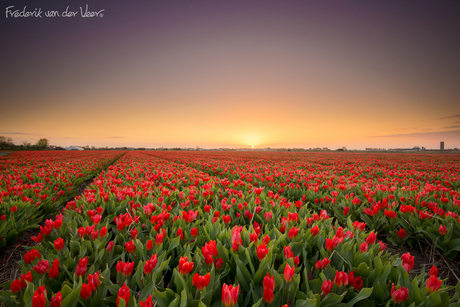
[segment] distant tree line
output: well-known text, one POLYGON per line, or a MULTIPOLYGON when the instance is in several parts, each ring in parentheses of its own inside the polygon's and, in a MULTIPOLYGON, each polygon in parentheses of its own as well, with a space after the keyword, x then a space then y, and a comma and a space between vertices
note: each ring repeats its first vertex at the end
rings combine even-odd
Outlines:
POLYGON ((22 141, 21 145, 16 145, 13 143, 13 139, 10 137, 0 136, 0 149, 3 150, 8 150, 29 149, 36 149, 34 150, 41 149, 39 150, 47 149, 49 145, 49 140, 45 138, 42 138, 38 140, 35 144, 32 144, 26 141, 22 141))

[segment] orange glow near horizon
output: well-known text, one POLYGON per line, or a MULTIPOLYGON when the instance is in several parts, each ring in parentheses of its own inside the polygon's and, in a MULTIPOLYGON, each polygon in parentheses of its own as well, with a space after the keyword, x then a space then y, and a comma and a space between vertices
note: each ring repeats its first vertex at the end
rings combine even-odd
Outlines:
MULTIPOLYGON (((299 147, 304 148, 321 147, 342 148, 389 147, 438 146, 440 139, 435 133, 429 144, 423 143, 418 136, 402 138, 381 136, 417 133, 424 129, 420 125, 421 119, 428 118, 427 114, 416 112, 412 118, 406 118, 407 111, 396 112, 378 107, 384 105, 383 100, 372 107, 359 107, 360 101, 355 102, 356 108, 351 104, 332 104, 327 97, 304 95, 302 99, 292 94, 283 99, 270 98, 255 91, 244 95, 250 96, 235 103, 240 96, 223 89, 223 94, 204 99, 198 104, 193 96, 185 99, 188 103, 173 99, 169 101, 158 99, 164 103, 155 102, 155 95, 124 97, 114 96, 104 97, 96 92, 92 95, 88 94, 81 103, 78 98, 67 98, 65 106, 55 107, 32 106, 32 112, 22 115, 20 110, 0 123, 1 131, 32 131, 34 135, 8 134, 19 144, 23 141, 34 143, 34 139, 44 137, 49 138, 52 144, 64 146, 74 145, 105 146, 113 147, 122 146, 145 147, 228 147, 233 148, 254 146, 258 148, 273 147, 299 147), (301 104, 299 100, 315 102, 301 104), (128 104, 130 100, 138 103, 128 104), (218 100, 218 96, 226 98, 218 100), (22 118, 21 122, 15 119, 22 118)), ((431 120, 430 125, 434 131, 442 128, 442 122, 431 120)), ((455 134, 450 138, 443 139, 447 144, 455 142, 455 134)))

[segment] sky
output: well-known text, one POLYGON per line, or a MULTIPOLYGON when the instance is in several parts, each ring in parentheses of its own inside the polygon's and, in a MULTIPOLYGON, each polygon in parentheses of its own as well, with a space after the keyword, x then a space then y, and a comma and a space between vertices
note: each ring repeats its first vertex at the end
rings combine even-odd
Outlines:
POLYGON ((387 1, 212 0, 4 0, 0 6, 0 135, 11 137, 16 144, 47 138, 51 144, 62 146, 194 147, 211 148, 268 147, 309 148, 320 147, 357 149, 372 148, 410 148, 417 146, 436 149, 443 140, 446 148, 460 148, 460 3, 456 1, 387 1), (14 17, 22 12, 34 12, 39 16, 14 17), (47 11, 56 11, 60 17, 46 17, 47 11), (76 13, 71 17, 62 16, 65 10, 76 13), (82 17, 86 11, 95 12, 93 17, 82 17))

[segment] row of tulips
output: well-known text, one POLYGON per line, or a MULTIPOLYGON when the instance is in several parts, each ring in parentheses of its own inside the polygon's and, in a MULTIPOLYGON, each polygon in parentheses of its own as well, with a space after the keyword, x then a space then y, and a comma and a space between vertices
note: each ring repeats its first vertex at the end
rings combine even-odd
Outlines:
POLYGON ((156 157, 154 153, 129 152, 97 177, 80 198, 67 204, 63 213, 48 221, 34 239, 42 245, 30 250, 20 262, 22 269, 21 277, 4 285, 10 289, 1 293, 2 301, 6 306, 153 306, 336 306, 384 306, 395 304, 407 306, 459 306, 460 285, 450 297, 447 291, 454 287, 444 285, 437 275, 436 267, 413 278, 408 275, 414 266, 414 258, 408 253, 399 257, 385 252, 386 245, 378 241, 374 231, 365 231, 365 222, 353 221, 349 216, 342 226, 332 219, 326 210, 314 211, 310 205, 299 199, 301 205, 291 205, 286 198, 272 195, 263 188, 253 186, 240 179, 231 181, 161 157, 156 157))
POLYGON ((28 229, 37 228, 40 221, 49 216, 65 204, 65 202, 76 195, 79 187, 84 181, 89 180, 100 173, 102 169, 117 159, 123 153, 110 151, 98 152, 59 152, 42 151, 36 152, 19 152, 0 158, 0 248, 15 241, 17 237, 28 229))
POLYGON ((451 155, 440 156, 432 155, 334 154, 311 154, 289 153, 277 154, 263 153, 230 153, 194 154, 177 152, 173 153, 156 152, 155 156, 188 165, 214 176, 236 182, 244 181, 246 185, 262 188, 270 195, 278 195, 297 206, 307 202, 318 211, 325 209, 331 212, 343 226, 349 216, 354 221, 366 222, 369 227, 389 236, 389 240, 396 246, 404 244, 416 247, 419 240, 433 242, 441 253, 452 258, 456 256, 460 250, 460 198, 459 189, 460 157, 451 155))

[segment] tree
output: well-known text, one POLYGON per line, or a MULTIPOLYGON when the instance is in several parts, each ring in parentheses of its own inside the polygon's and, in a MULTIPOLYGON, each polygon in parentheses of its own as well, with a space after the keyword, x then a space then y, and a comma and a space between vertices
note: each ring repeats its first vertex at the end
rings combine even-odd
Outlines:
POLYGON ((13 139, 10 137, 0 136, 0 147, 3 148, 12 148, 10 147, 14 146, 13 139))
POLYGON ((46 149, 48 147, 49 143, 48 139, 44 138, 41 138, 41 139, 37 141, 36 146, 40 149, 46 149))
POLYGON ((26 141, 23 141, 22 144, 24 148, 28 148, 31 147, 31 143, 26 141))
POLYGON ((4 136, 0 136, 0 149, 4 147, 6 147, 6 137, 4 136))

